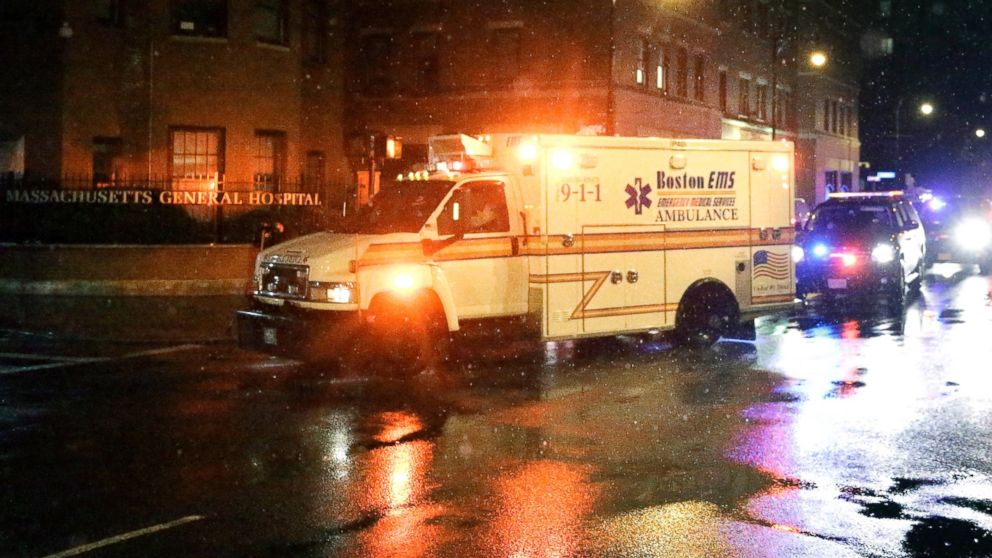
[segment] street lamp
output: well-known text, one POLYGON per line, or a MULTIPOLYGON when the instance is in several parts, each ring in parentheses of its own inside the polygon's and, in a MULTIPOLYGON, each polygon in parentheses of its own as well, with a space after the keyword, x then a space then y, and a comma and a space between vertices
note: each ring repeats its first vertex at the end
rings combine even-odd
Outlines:
POLYGON ((810 64, 815 67, 819 68, 824 66, 827 62, 827 56, 824 52, 820 51, 815 51, 810 54, 809 59, 810 64))
POLYGON ((977 138, 984 138, 986 134, 985 130, 982 128, 977 128, 974 133, 977 138))
MULTIPOLYGON (((901 142, 901 114, 903 105, 907 97, 905 95, 898 98, 895 110, 895 146, 896 164, 899 170, 902 171, 901 142)), ((922 116, 929 117, 935 112, 935 108, 933 104, 925 101, 920 104, 918 108, 919 112, 922 116)))

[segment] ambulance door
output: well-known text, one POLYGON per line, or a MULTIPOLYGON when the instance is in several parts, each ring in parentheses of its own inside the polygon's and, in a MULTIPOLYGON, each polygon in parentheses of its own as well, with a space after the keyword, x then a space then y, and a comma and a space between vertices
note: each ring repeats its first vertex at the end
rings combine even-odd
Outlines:
POLYGON ((628 250, 625 254, 624 279, 626 283, 625 308, 627 313, 625 327, 629 330, 640 330, 660 327, 668 324, 666 292, 666 254, 664 244, 665 225, 639 225, 626 227, 626 241, 624 245, 628 250))
POLYGON ((583 333, 608 333, 662 327, 665 322, 665 253, 662 245, 664 225, 596 225, 583 227, 582 262, 585 290, 580 311, 583 333))
POLYGON ((524 232, 520 215, 510 211, 506 196, 510 191, 505 181, 488 179, 465 182, 456 189, 438 218, 438 232, 440 237, 450 239, 450 243, 436 253, 435 257, 450 288, 460 319, 521 315, 527 312, 527 258, 521 254, 518 237, 524 232), (456 204, 461 238, 453 237, 456 204))
POLYGON ((791 249, 794 232, 792 217, 794 210, 793 161, 791 152, 751 152, 750 178, 751 186, 751 256, 750 261, 752 304, 758 305, 793 300, 795 284, 794 265, 791 259, 791 249))
POLYGON ((578 225, 578 206, 580 198, 571 194, 577 186, 568 175, 545 166, 543 183, 546 208, 545 218, 547 237, 545 246, 546 262, 544 272, 531 279, 544 284, 545 295, 543 323, 545 334, 549 338, 574 337, 581 333, 581 319, 578 314, 585 289, 590 283, 583 277, 580 245, 582 232, 578 225))

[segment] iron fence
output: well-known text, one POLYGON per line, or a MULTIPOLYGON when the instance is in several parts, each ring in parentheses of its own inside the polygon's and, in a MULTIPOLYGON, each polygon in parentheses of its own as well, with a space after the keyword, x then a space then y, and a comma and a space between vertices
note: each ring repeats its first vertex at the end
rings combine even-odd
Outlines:
POLYGON ((0 176, 0 242, 37 242, 135 244, 148 243, 240 243, 257 241, 261 227, 268 223, 282 222, 287 238, 326 228, 338 219, 341 205, 353 189, 345 185, 307 180, 281 181, 277 184, 254 181, 227 181, 223 176, 127 178, 69 175, 57 180, 39 180, 0 176))

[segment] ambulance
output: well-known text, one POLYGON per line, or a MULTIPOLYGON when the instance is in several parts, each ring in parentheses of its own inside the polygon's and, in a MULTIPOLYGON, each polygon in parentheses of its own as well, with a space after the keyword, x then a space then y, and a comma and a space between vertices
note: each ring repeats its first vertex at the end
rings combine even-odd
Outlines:
POLYGON ((335 231, 320 232, 272 246, 258 254, 253 277, 252 307, 236 315, 240 346, 271 352, 290 352, 302 358, 392 358, 401 363, 428 365, 441 357, 451 336, 472 332, 491 344, 500 344, 513 333, 547 341, 668 331, 681 343, 706 347, 759 315, 790 308, 795 304, 793 144, 785 142, 642 138, 499 133, 485 136, 454 135, 431 138, 429 171, 399 175, 365 207, 335 231))

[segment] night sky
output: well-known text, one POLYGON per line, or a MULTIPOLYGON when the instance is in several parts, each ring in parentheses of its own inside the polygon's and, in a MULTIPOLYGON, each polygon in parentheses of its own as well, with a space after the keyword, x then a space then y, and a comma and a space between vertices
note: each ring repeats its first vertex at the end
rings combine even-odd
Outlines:
POLYGON ((862 44, 863 66, 861 117, 862 160, 873 163, 869 173, 879 170, 895 170, 895 113, 900 97, 902 102, 899 150, 904 160, 903 168, 917 177, 918 184, 938 189, 967 190, 988 189, 992 183, 992 48, 992 1, 929 1, 901 2, 894 0, 890 18, 877 17, 867 26, 862 44), (887 31, 895 39, 892 56, 875 56, 867 46, 873 36, 884 36, 887 31), (937 110, 929 117, 921 117, 918 108, 922 101, 931 101, 937 110), (988 132, 984 139, 977 138, 974 133, 980 126, 988 132))

